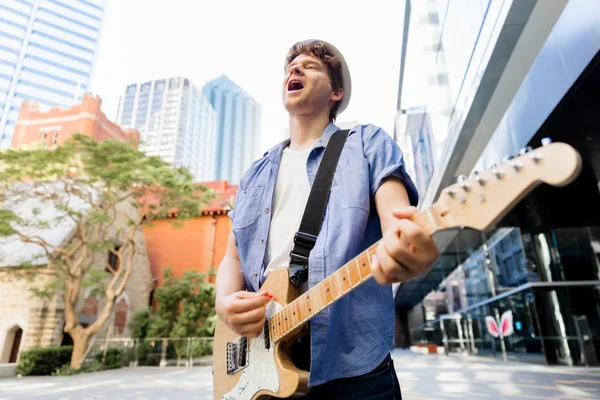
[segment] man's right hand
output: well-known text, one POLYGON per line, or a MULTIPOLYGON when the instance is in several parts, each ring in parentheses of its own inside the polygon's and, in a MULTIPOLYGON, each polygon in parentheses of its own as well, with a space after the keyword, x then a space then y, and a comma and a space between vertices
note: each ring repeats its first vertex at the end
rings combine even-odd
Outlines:
POLYGON ((239 335, 251 338, 257 337, 260 334, 264 327, 266 316, 266 305, 273 297, 266 292, 257 292, 239 291, 218 300, 216 308, 217 313, 223 322, 231 329, 239 335))

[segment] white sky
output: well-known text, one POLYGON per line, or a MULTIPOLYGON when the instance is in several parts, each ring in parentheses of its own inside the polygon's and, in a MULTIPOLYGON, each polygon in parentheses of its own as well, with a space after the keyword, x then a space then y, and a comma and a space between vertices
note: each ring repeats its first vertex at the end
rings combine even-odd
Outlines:
POLYGON ((110 119, 115 120, 119 97, 127 84, 175 76, 188 77, 199 89, 208 81, 224 73, 257 100, 262 106, 262 151, 267 149, 282 139, 283 131, 287 126, 287 114, 281 103, 281 91, 284 58, 289 47, 297 41, 309 38, 317 38, 329 41, 342 51, 348 63, 352 78, 352 97, 348 109, 338 117, 338 122, 351 121, 376 124, 392 135, 398 88, 403 5, 403 0, 338 1, 310 0, 295 3, 286 1, 190 0, 107 0, 105 17, 91 89, 103 99, 103 110, 110 119))

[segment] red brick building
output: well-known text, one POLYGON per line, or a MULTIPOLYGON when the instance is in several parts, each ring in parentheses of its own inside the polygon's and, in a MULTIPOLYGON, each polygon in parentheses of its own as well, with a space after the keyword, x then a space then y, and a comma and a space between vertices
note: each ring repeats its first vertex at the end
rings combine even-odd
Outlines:
POLYGON ((139 141, 139 131, 131 129, 124 131, 117 125, 109 120, 101 109, 102 100, 97 96, 87 93, 83 98, 82 103, 68 109, 60 107, 54 107, 48 110, 41 110, 37 103, 29 101, 22 103, 12 140, 11 147, 16 148, 32 143, 41 142, 48 147, 61 144, 75 133, 80 133, 91 137, 99 141, 109 138, 124 141, 139 141))
POLYGON ((204 208, 201 215, 192 219, 183 221, 181 226, 175 227, 166 220, 154 221, 143 228, 146 240, 146 245, 154 279, 160 284, 164 270, 171 266, 176 276, 182 276, 185 270, 191 269, 201 272, 215 271, 224 256, 227 246, 231 223, 227 213, 232 208, 238 185, 232 185, 224 181, 202 183, 207 187, 216 191, 219 197, 204 208))

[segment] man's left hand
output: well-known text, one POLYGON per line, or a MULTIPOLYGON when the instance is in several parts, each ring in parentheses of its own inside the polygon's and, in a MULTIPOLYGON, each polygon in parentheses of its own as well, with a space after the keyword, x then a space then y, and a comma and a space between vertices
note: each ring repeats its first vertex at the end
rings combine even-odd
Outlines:
POLYGON ((431 236, 426 233, 421 226, 410 220, 418 211, 415 207, 408 207, 392 211, 393 216, 398 219, 397 224, 394 228, 390 228, 383 234, 383 238, 376 250, 376 257, 372 258, 371 267, 372 273, 377 282, 382 285, 407 281, 425 273, 439 257, 439 251, 431 236))

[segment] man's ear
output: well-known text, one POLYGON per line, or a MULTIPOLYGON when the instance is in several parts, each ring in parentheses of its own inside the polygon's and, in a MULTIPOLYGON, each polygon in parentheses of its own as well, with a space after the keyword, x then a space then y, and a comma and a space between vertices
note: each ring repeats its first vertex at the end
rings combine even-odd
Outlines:
POLYGON ((335 102, 340 101, 343 97, 343 90, 342 88, 338 88, 333 91, 330 100, 331 100, 335 102))

